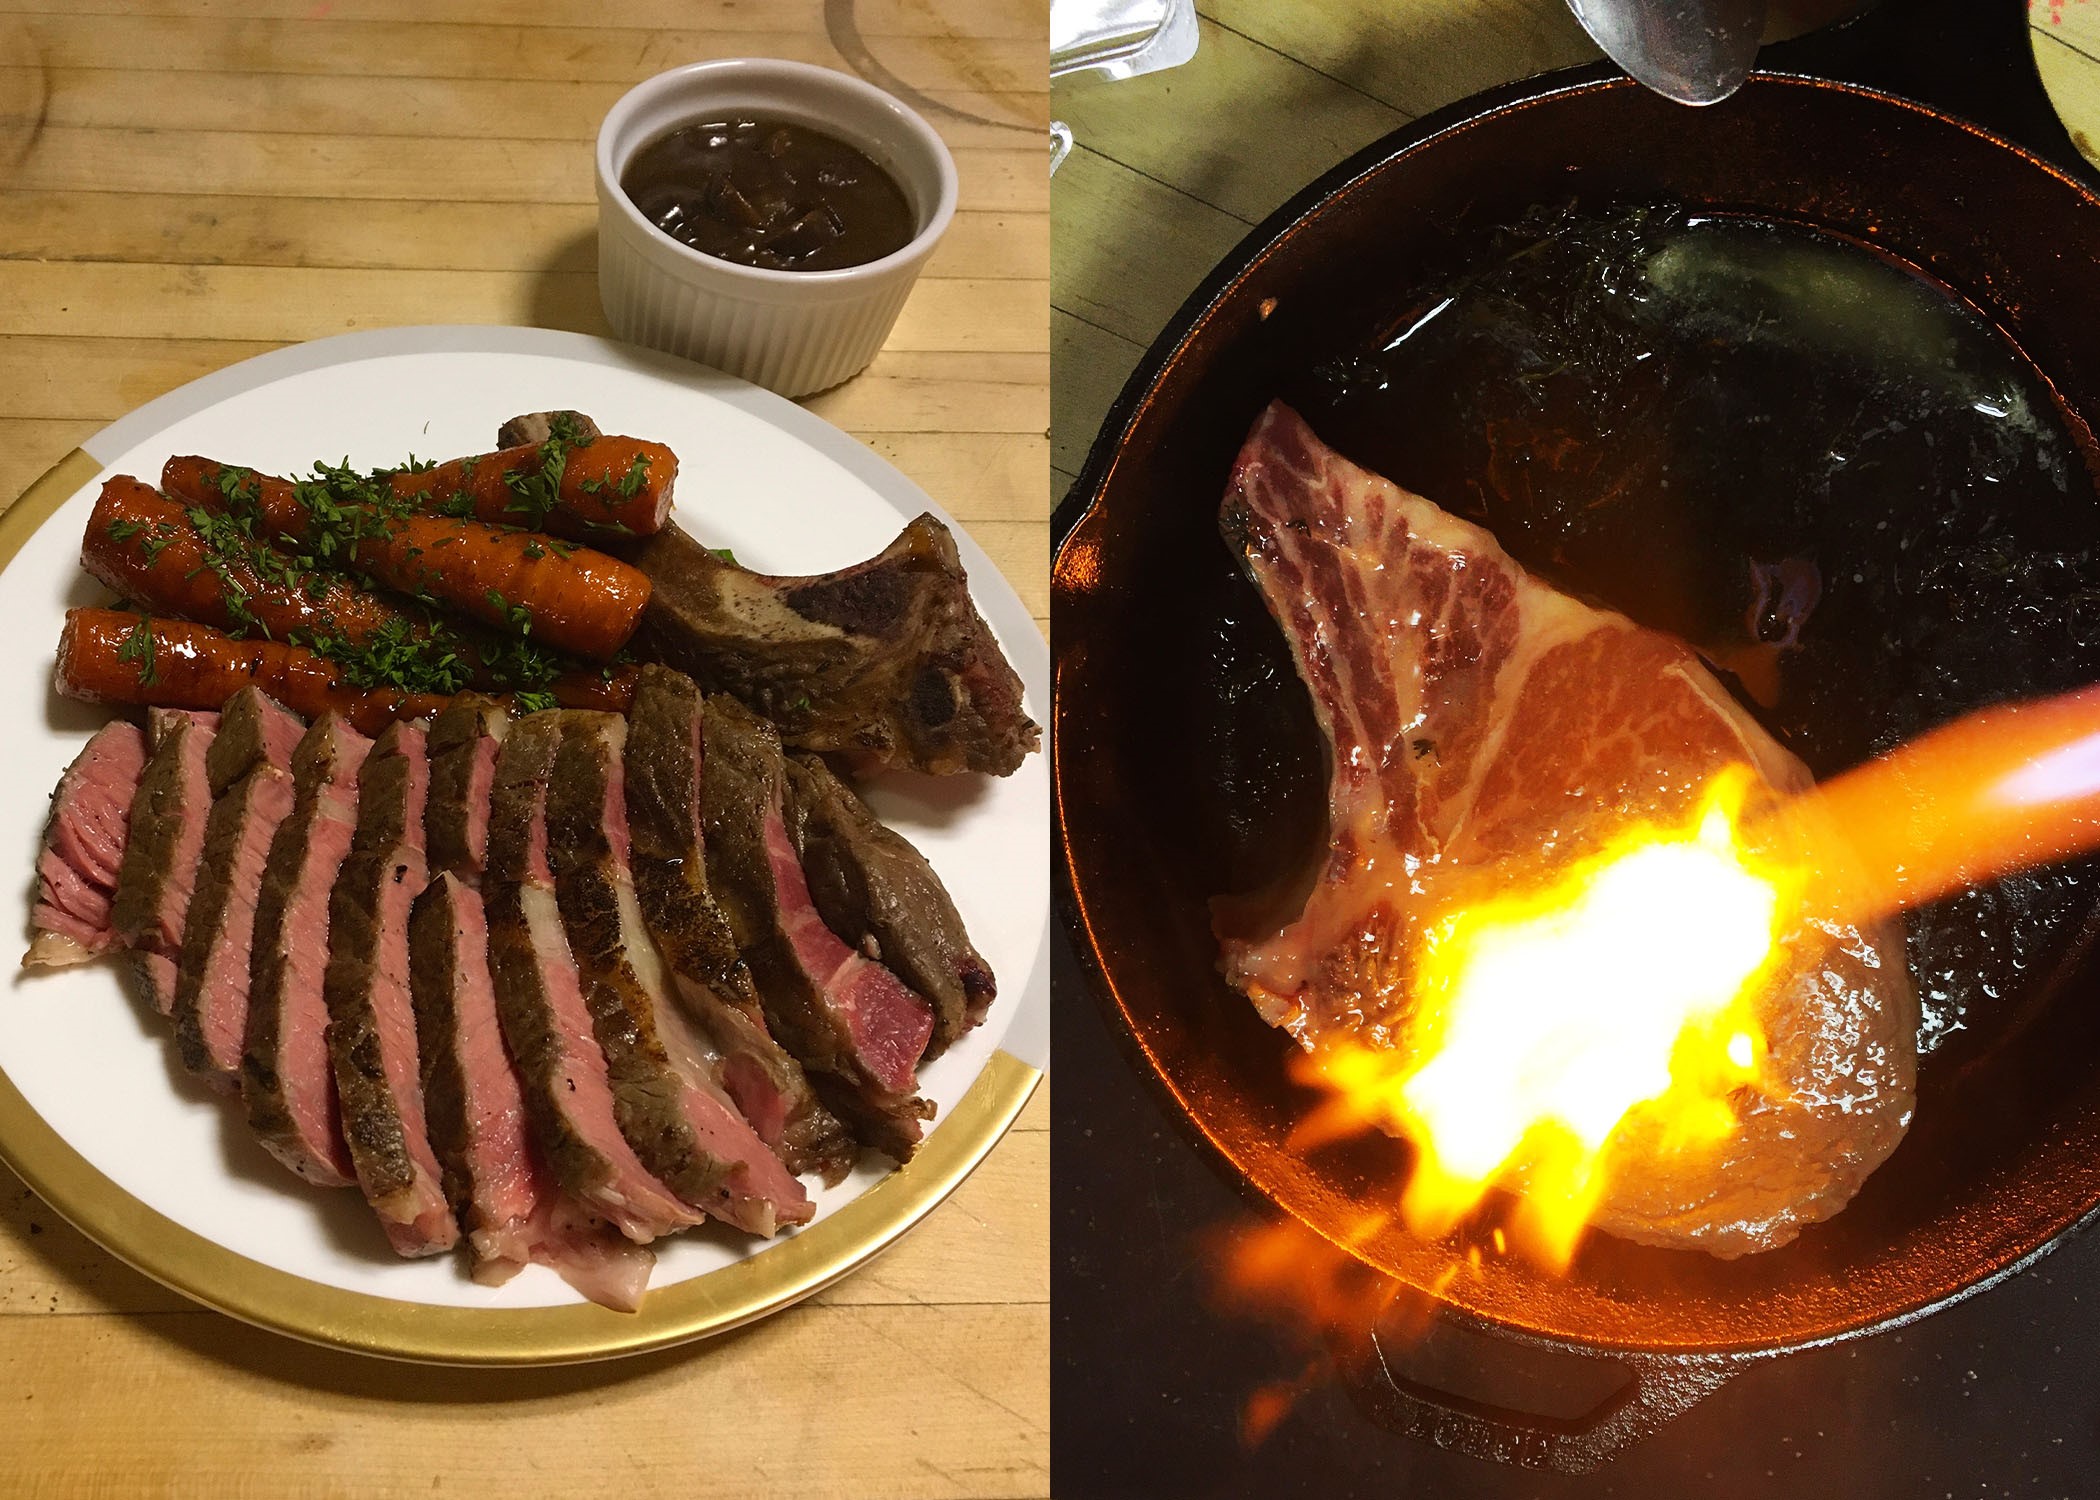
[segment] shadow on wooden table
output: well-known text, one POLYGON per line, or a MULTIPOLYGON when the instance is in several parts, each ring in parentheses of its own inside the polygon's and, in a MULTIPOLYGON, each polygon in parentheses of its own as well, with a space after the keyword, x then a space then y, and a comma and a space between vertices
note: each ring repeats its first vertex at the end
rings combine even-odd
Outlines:
POLYGON ((591 1364, 531 1369, 475 1369, 414 1365, 314 1346, 252 1326, 200 1306, 128 1266, 65 1222, 5 1167, 0 1167, 0 1315, 127 1319, 132 1327, 197 1359, 307 1390, 405 1402, 498 1402, 599 1391, 660 1372, 706 1348, 725 1348, 745 1335, 741 1330, 673 1349, 591 1364))
POLYGON ((563 240, 541 265, 534 268, 528 294, 528 322, 532 326, 610 337, 612 333, 604 317, 598 294, 596 233, 595 228, 563 240))
POLYGON ((236 1371, 312 1392, 394 1402, 445 1404, 497 1403, 604 1392, 638 1379, 647 1379, 712 1350, 725 1350, 749 1335, 750 1327, 653 1353, 590 1363, 538 1368, 482 1369, 410 1364, 313 1346, 204 1310, 138 1318, 138 1327, 187 1354, 236 1371))

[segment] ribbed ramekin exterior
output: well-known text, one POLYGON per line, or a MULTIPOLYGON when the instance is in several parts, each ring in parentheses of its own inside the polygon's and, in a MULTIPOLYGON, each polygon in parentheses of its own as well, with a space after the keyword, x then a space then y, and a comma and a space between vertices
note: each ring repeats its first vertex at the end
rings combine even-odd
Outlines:
POLYGON ((850 74, 779 59, 722 59, 675 68, 639 84, 614 105, 600 129, 596 153, 600 296, 607 320, 619 338, 705 363, 793 398, 813 394, 857 374, 880 351, 924 265, 953 217, 956 194, 955 164, 937 133, 900 101, 850 74), (627 159, 652 134, 712 110, 751 110, 838 131, 887 165, 922 215, 918 236, 898 253, 864 265, 806 275, 741 267, 701 254, 669 238, 643 217, 618 184, 627 159))
POLYGON ((851 296, 809 300, 757 301, 700 285, 658 265, 617 220, 602 215, 599 238, 599 289, 606 318, 618 338, 713 366, 792 398, 817 393, 852 377, 874 358, 893 328, 916 278, 916 266, 905 275, 881 279, 851 296))

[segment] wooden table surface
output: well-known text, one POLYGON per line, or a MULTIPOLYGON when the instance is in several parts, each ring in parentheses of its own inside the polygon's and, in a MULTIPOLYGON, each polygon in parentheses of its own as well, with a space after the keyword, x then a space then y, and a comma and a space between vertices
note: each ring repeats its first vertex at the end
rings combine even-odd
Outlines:
MULTIPOLYGON (((605 333, 594 282, 592 143, 600 116, 629 85, 668 66, 718 55, 779 55, 851 70, 910 99, 947 139, 960 165, 961 213, 882 354, 860 377, 807 403, 906 471, 978 538, 1042 623, 1047 615, 1047 0, 6 0, 0 0, 0 497, 10 497, 103 423, 181 383, 273 346, 353 329, 433 322, 524 324, 605 333)), ((405 1367, 312 1349, 196 1308, 84 1241, 0 1167, 0 1494, 12 1496, 467 1494, 675 1496, 1031 1496, 1048 1494, 1048 1088, 977 1173, 901 1245, 830 1291, 746 1330, 682 1350, 598 1367, 483 1374, 405 1367)))
MULTIPOLYGON (((1197 0, 1201 36, 1196 58, 1184 66, 1120 83, 1075 74, 1052 85, 1052 113, 1072 127, 1077 145, 1053 182, 1052 343, 1056 374, 1051 432, 1054 491, 1068 490, 1116 394, 1148 345, 1203 277, 1254 225, 1327 168, 1412 119, 1491 86, 1553 68, 1594 61, 1599 54, 1561 0, 1197 0)), ((2053 100, 2088 156, 2100 153, 2100 0, 2030 0, 2030 20, 2038 66, 2053 100)), ((1830 0, 1774 0, 1773 13, 1814 14, 1830 0)))

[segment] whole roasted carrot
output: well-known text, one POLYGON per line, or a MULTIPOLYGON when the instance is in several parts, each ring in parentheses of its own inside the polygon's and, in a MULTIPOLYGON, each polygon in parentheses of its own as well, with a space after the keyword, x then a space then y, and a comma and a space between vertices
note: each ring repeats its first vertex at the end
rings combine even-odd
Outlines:
POLYGON ((429 469, 397 472, 387 477, 395 495, 448 515, 471 516, 485 522, 520 526, 583 539, 651 535, 661 529, 671 505, 678 460, 667 446, 624 436, 599 436, 586 443, 565 441, 559 434, 545 442, 449 461, 429 469))
POLYGON ((421 598, 504 632, 592 660, 607 661, 631 638, 650 595, 650 581, 641 571, 606 554, 473 520, 451 519, 419 512, 383 491, 353 483, 300 485, 197 456, 178 456, 167 460, 161 486, 182 501, 229 513, 251 512, 267 532, 327 567, 348 567, 386 588, 421 598))
POLYGON ((420 623, 399 607, 343 577, 300 568, 293 558, 245 534, 227 517, 227 535, 208 537, 196 524, 189 507, 130 475, 107 480, 82 538, 81 567, 124 599, 155 612, 228 629, 254 630, 274 638, 332 636, 360 645, 391 631, 412 632, 420 623))
POLYGON ((469 626, 446 626, 419 605, 411 608, 250 536, 232 516, 176 501, 131 476, 107 480, 82 539, 82 567, 126 601, 149 612, 310 647, 342 666, 353 685, 377 686, 376 677, 407 691, 455 691, 461 688, 545 692, 565 707, 600 708, 631 701, 636 669, 628 664, 579 670, 551 654, 469 626))
POLYGON ((57 653, 56 686, 62 696, 88 701, 203 710, 220 708, 240 688, 255 685, 291 710, 310 719, 330 710, 341 713, 363 733, 374 734, 396 719, 421 717, 441 709, 444 696, 351 688, 335 665, 310 650, 264 639, 237 639, 211 627, 112 609, 69 609, 57 653))
MULTIPOLYGON (((339 712, 364 734, 375 734, 395 719, 427 717, 450 702, 448 695, 354 686, 339 666, 309 649, 263 638, 238 638, 204 625, 113 609, 78 608, 68 611, 57 654, 56 683, 60 695, 86 701, 191 709, 217 709, 241 687, 253 685, 309 719, 331 710, 339 712)), ((594 674, 575 674, 557 683, 554 696, 565 706, 625 711, 632 702, 633 674, 616 673, 609 681, 594 674)), ((500 700, 521 710, 546 706, 542 698, 508 698, 500 700)))

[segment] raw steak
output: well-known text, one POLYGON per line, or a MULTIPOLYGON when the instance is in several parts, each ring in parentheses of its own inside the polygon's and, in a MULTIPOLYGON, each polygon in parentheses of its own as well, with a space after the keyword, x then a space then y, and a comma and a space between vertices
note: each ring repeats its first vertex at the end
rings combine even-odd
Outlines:
MULTIPOLYGON (((1294 411, 1276 403, 1257 422, 1235 462, 1220 526, 1285 631, 1332 752, 1330 850, 1296 919, 1251 941, 1219 903, 1224 973, 1268 1018, 1308 1047, 1341 1033, 1379 1045, 1406 1046, 1408 953, 1451 882, 1493 870, 1498 880, 1544 874, 1631 821, 1686 817, 1715 773, 1747 764, 1769 796, 1805 790, 1811 775, 1734 701, 1684 645, 1554 591, 1520 569, 1488 533, 1353 465, 1323 445, 1294 411)), ((1758 1000, 1769 1047, 1770 1096, 1739 1099, 1737 1133, 1715 1152, 1670 1153, 1635 1115, 1608 1146, 1609 1187, 1593 1222, 1623 1238, 1732 1256, 1773 1247, 1839 1210, 1898 1143, 1912 1112, 1917 1016, 1897 925, 1790 933, 1779 971, 1758 1000)))

